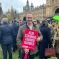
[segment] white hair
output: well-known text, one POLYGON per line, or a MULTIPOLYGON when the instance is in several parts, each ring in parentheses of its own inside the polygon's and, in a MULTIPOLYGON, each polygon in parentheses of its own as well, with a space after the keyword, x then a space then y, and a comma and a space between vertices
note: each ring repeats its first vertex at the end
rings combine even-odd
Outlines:
POLYGON ((3 22, 7 22, 8 24, 8 19, 7 18, 3 18, 2 20, 3 22))

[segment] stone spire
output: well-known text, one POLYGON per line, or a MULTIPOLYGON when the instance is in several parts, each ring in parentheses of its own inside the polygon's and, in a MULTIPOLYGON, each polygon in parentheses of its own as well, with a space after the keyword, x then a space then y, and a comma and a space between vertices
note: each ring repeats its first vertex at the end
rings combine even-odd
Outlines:
POLYGON ((13 7, 11 5, 11 14, 13 11, 13 7))
POLYGON ((29 1, 27 0, 27 4, 29 7, 29 1))
POLYGON ((13 7, 11 5, 11 10, 13 10, 13 7))

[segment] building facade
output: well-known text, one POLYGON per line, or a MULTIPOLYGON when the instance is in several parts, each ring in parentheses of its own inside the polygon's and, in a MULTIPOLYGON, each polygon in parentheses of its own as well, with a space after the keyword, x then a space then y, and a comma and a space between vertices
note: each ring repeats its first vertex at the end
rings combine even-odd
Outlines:
MULTIPOLYGON (((13 16, 14 19, 16 17, 17 20, 23 20, 23 17, 27 15, 28 13, 32 13, 34 17, 34 20, 40 20, 38 21, 43 22, 41 21, 48 18, 52 19, 53 16, 58 15, 59 15, 59 0, 46 0, 46 4, 41 5, 34 8, 34 6, 32 2, 30 7, 29 5, 29 1, 27 0, 26 4, 27 5, 23 7, 23 12, 21 13, 16 13, 16 12, 11 5, 11 10, 10 11, 8 10, 9 11, 5 14, 8 16, 9 15, 13 16)), ((0 20, 2 17, 2 11, 1 2, 0 5, 0 20)))
POLYGON ((35 20, 39 20, 40 22, 45 19, 47 18, 51 18, 55 15, 58 14, 59 16, 58 12, 59 14, 59 0, 46 0, 46 4, 41 5, 35 8, 34 7, 32 3, 31 2, 31 6, 29 6, 29 1, 27 0, 26 6, 24 7, 23 8, 23 12, 19 14, 19 18, 22 20, 25 15, 26 17, 26 14, 31 13, 33 14, 35 20))
POLYGON ((12 20, 17 19, 15 20, 19 20, 19 15, 15 9, 11 6, 11 11, 9 8, 7 13, 6 11, 6 16, 9 17, 7 16, 12 16, 13 17, 12 20))
POLYGON ((34 17, 35 20, 37 20, 41 21, 46 18, 46 5, 44 4, 40 6, 38 6, 34 8, 34 7, 32 2, 30 7, 29 5, 29 1, 27 0, 26 6, 24 7, 23 8, 23 12, 19 14, 20 19, 22 20, 24 16, 25 16, 29 13, 32 13, 34 17))
POLYGON ((51 18, 56 15, 59 15, 59 0, 46 0, 46 17, 51 18))

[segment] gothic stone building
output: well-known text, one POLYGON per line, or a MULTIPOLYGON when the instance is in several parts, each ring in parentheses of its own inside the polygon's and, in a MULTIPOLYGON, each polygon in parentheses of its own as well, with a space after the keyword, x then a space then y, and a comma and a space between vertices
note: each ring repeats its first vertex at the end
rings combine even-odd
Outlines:
MULTIPOLYGON (((16 10, 14 13, 13 7, 11 7, 11 11, 10 13, 8 9, 8 13, 5 15, 9 16, 7 15, 13 15, 14 19, 16 17, 17 20, 23 20, 23 17, 27 15, 28 13, 32 13, 34 17, 35 20, 40 20, 38 21, 42 22, 42 20, 47 19, 47 18, 52 19, 53 16, 58 15, 59 15, 59 0, 46 0, 46 4, 41 5, 34 8, 33 4, 32 2, 30 7, 29 5, 29 1, 27 0, 26 4, 27 5, 23 7, 23 12, 18 14, 16 14, 16 10)), ((0 5, 0 21, 2 18, 2 11, 1 2, 0 5)))
POLYGON ((46 4, 41 5, 35 8, 34 7, 32 3, 31 2, 31 6, 29 6, 29 1, 27 0, 26 5, 27 6, 23 7, 23 12, 19 14, 19 18, 22 20, 23 20, 23 17, 27 15, 25 14, 32 13, 33 15, 35 20, 37 20, 37 19, 41 22, 43 20, 47 18, 51 18, 55 15, 57 14, 55 13, 59 13, 59 0, 46 0, 46 4))
POLYGON ((46 17, 51 18, 56 15, 59 15, 59 0, 46 0, 46 17))
POLYGON ((12 16, 13 18, 14 19, 19 20, 19 15, 15 9, 11 6, 11 11, 9 8, 7 13, 6 11, 6 16, 9 17, 7 16, 12 16))

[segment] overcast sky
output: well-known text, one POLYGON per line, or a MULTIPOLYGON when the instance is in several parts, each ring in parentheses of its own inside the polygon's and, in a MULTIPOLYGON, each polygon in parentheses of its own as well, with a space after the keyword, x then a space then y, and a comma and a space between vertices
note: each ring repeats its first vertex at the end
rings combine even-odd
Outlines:
MULTIPOLYGON (((2 8, 3 12, 7 12, 9 8, 10 10, 11 8, 12 5, 13 7, 13 8, 17 10, 19 13, 23 11, 23 8, 26 4, 27 0, 4 0, 0 0, 0 3, 2 3, 2 8)), ((31 5, 32 2, 34 6, 34 7, 41 6, 39 5, 46 4, 46 0, 28 0, 29 1, 29 5, 31 5)))

